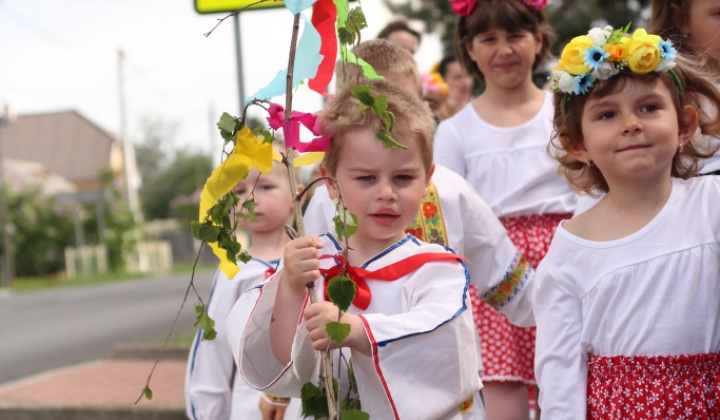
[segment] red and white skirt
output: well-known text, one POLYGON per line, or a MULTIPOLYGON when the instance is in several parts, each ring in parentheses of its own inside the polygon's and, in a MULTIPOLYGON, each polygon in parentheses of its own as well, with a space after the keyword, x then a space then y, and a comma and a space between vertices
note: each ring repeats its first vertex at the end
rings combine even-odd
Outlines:
MULTIPOLYGON (((534 367, 535 327, 523 328, 512 325, 504 315, 480 300, 476 292, 471 294, 473 315, 480 338, 484 370, 483 381, 512 381, 523 382, 531 385, 535 385, 534 367)), ((547 214, 502 218, 500 220, 506 229, 511 240, 535 269, 545 255, 558 225, 562 220, 569 218, 571 214, 547 214)))
POLYGON ((587 416, 588 420, 631 419, 665 420, 669 419, 716 420, 720 419, 720 353, 658 357, 627 357, 623 356, 605 357, 590 355, 588 362, 587 404, 587 416))

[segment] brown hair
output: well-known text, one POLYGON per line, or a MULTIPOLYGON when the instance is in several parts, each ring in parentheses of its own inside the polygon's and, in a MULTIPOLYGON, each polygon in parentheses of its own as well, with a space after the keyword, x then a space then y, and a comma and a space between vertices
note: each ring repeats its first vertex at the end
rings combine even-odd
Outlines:
POLYGON ((421 33, 411 28, 406 21, 402 20, 398 20, 389 23, 378 33, 377 38, 383 39, 387 39, 392 33, 400 31, 408 32, 416 38, 419 45, 421 43, 422 39, 421 33))
MULTIPOLYGON (((423 91, 421 77, 415 60, 411 53, 402 47, 385 39, 374 39, 359 43, 353 50, 355 55, 370 64, 377 73, 386 77, 396 76, 394 80, 401 79, 406 80, 417 90, 412 93, 421 96, 423 91)), ((336 85, 339 91, 344 84, 349 83, 353 84, 364 83, 365 79, 359 66, 354 63, 339 61, 336 66, 336 85)))
MULTIPOLYGON (((382 80, 370 80, 365 83, 370 85, 374 96, 385 94, 388 99, 388 111, 394 114, 395 121, 392 131, 393 138, 410 147, 420 147, 421 156, 426 170, 432 165, 433 139, 436 123, 428 107, 418 98, 393 83, 382 80)), ((325 108, 321 113, 324 134, 332 135, 329 146, 322 163, 332 176, 336 173, 343 142, 348 140, 344 135, 351 131, 364 128, 368 128, 376 132, 384 128, 384 123, 376 113, 370 110, 363 110, 359 101, 353 95, 351 91, 356 85, 349 84, 340 91, 335 98, 328 102, 325 108)))
POLYGON ((461 16, 458 21, 455 32, 455 53, 462 66, 471 74, 477 77, 480 81, 484 81, 484 77, 470 56, 467 49, 477 35, 494 28, 502 29, 510 33, 517 33, 523 31, 527 31, 533 34, 542 36, 542 44, 540 52, 536 55, 533 65, 533 71, 537 70, 542 63, 550 56, 550 46, 555 37, 554 33, 542 11, 532 9, 520 0, 483 0, 475 2, 475 7, 471 14, 465 17, 461 16))
MULTIPOLYGON (((703 135, 720 136, 720 118, 704 111, 701 105, 706 101, 711 105, 710 109, 720 109, 720 93, 708 79, 709 74, 702 71, 699 63, 678 53, 676 59, 677 65, 673 70, 677 76, 681 87, 680 91, 670 72, 652 72, 641 75, 632 73, 627 67, 609 79, 596 81, 586 95, 570 95, 564 100, 565 93, 559 91, 553 94, 555 108, 553 122, 555 133, 548 146, 548 153, 560 163, 559 172, 565 178, 574 190, 595 196, 599 192, 608 192, 609 188, 604 176, 596 166, 588 166, 570 156, 566 151, 576 149, 583 143, 581 122, 585 105, 588 99, 602 97, 620 91, 629 80, 637 80, 648 83, 658 79, 666 85, 672 94, 680 128, 687 128, 688 122, 684 119, 683 109, 685 105, 692 105, 698 113, 699 127, 703 135)), ((687 179, 698 173, 698 159, 712 156, 716 150, 709 150, 708 146, 701 144, 701 138, 693 138, 684 145, 682 154, 677 154, 673 157, 671 176, 687 179)))

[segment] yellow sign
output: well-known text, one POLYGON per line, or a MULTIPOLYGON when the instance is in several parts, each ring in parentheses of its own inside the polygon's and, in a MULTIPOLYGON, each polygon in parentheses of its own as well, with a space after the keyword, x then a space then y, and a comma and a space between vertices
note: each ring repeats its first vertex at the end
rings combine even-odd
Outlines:
POLYGON ((229 13, 240 9, 245 10, 252 10, 282 7, 284 3, 280 0, 194 0, 196 11, 201 14, 220 13, 229 13))

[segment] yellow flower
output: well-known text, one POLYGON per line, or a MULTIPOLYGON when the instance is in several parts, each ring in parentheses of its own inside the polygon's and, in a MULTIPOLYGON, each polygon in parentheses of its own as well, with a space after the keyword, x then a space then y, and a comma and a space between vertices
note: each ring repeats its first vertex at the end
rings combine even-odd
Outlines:
POLYGON ((588 36, 584 35, 573 38, 567 46, 563 49, 559 63, 564 70, 573 75, 578 75, 591 72, 591 68, 584 63, 586 50, 594 45, 591 39, 588 36))
POLYGON ((648 35, 644 29, 640 28, 635 31, 632 38, 626 44, 626 54, 628 65, 631 71, 638 74, 646 74, 656 69, 662 59, 660 55, 659 43, 661 39, 658 35, 648 35))

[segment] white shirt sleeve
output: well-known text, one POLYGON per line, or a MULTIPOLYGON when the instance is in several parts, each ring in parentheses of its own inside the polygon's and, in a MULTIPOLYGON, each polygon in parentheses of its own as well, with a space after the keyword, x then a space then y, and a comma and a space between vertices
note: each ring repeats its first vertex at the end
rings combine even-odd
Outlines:
POLYGON ((434 139, 434 159, 435 163, 446 167, 457 173, 464 178, 466 178, 465 157, 465 152, 461 138, 456 128, 451 121, 447 120, 442 122, 438 125, 434 139))
POLYGON ((235 367, 232 355, 225 341, 224 334, 224 325, 225 319, 236 299, 235 286, 219 269, 215 276, 211 297, 208 304, 208 314, 215 322, 215 329, 218 334, 216 338, 210 341, 202 340, 203 330, 199 328, 189 355, 186 378, 186 407, 188 415, 192 420, 229 418, 231 410, 232 389, 235 367))
POLYGON ((314 191, 303 217, 306 234, 320 235, 329 232, 334 233, 335 228, 332 220, 335 215, 335 208, 332 200, 325 185, 319 185, 314 191))
POLYGON ((538 269, 535 280, 533 301, 535 317, 538 326, 536 337, 535 374, 540 391, 539 404, 544 418, 556 420, 582 420, 586 418, 587 402, 586 398, 587 380, 587 354, 583 349, 581 336, 583 323, 582 310, 582 302, 579 296, 544 270, 545 260, 538 269))

